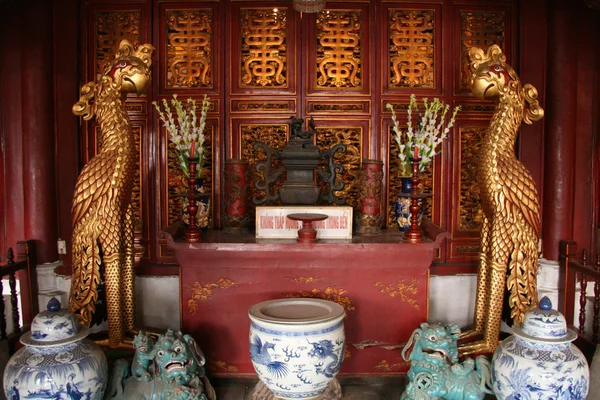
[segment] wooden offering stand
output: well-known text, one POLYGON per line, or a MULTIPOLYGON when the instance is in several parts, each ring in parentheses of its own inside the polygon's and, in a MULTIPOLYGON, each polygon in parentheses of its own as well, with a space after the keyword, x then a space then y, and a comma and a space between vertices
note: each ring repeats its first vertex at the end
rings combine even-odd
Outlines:
POLYGON ((412 159, 412 193, 406 196, 411 199, 411 204, 410 208, 411 214, 411 226, 405 231, 405 240, 411 243, 418 243, 422 241, 424 237, 424 233, 419 224, 418 220, 418 216, 421 206, 419 203, 419 199, 429 198, 433 195, 429 193, 418 193, 418 185, 420 181, 418 168, 419 169, 420 158, 417 157, 412 159))
POLYGON ((302 221, 302 228, 298 230, 298 236, 297 243, 316 243, 317 232, 311 224, 315 221, 319 221, 327 219, 329 215, 317 213, 295 213, 287 215, 287 218, 298 221, 302 221))
POLYGON ((199 180, 196 176, 197 166, 199 159, 198 157, 188 157, 189 170, 188 183, 188 193, 179 196, 184 197, 188 199, 187 211, 189 216, 189 223, 187 229, 185 230, 184 237, 185 241, 189 243, 201 242, 201 229, 197 225, 197 219, 196 217, 198 210, 197 200, 202 199, 208 199, 210 195, 202 193, 197 193, 196 186, 199 180))

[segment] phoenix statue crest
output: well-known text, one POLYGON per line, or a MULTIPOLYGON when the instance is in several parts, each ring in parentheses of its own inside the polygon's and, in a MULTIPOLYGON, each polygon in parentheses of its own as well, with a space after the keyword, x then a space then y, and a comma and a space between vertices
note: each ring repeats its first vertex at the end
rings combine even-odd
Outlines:
POLYGON ((475 311, 474 329, 462 335, 469 338, 482 333, 484 339, 461 346, 461 354, 484 353, 493 353, 498 344, 504 298, 505 284, 510 293, 508 301, 514 323, 521 323, 526 311, 537 305, 537 281, 538 243, 540 232, 540 206, 534 181, 524 165, 516 158, 514 148, 518 130, 522 121, 529 124, 543 117, 543 109, 539 106, 536 89, 530 84, 521 85, 519 78, 511 66, 506 63, 506 58, 499 46, 493 44, 486 52, 478 48, 471 48, 470 53, 472 77, 471 84, 473 95, 482 100, 493 100, 496 104, 496 108, 482 141, 478 169, 478 180, 484 217, 481 235, 481 245, 475 311))
POLYGON ((134 289, 133 215, 131 201, 138 154, 130 121, 125 105, 127 93, 143 94, 149 85, 151 78, 151 59, 154 49, 149 43, 136 48, 128 40, 122 40, 113 61, 106 65, 102 75, 97 82, 89 82, 82 87, 80 100, 73 106, 73 112, 87 120, 96 117, 99 128, 99 152, 85 165, 77 180, 72 207, 73 241, 73 276, 69 298, 69 310, 74 313, 83 325, 91 326, 99 297, 99 287, 105 286, 109 339, 110 346, 115 347, 123 341, 125 331, 133 330, 135 314, 134 289))

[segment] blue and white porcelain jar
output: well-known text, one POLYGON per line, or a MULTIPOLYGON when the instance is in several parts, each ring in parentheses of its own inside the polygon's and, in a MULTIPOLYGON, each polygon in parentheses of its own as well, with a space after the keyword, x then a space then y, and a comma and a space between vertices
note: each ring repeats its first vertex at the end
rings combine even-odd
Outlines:
POLYGON ((250 354, 253 365, 260 379, 278 399, 315 399, 326 390, 329 384, 340 370, 344 355, 345 338, 343 324, 344 310, 340 305, 327 300, 304 298, 290 298, 263 302, 250 307, 249 316, 251 320, 250 337, 250 354))
POLYGON ((503 341, 497 349, 492 360, 493 389, 498 399, 575 400, 585 400, 588 392, 589 384, 589 369, 586 359, 579 349, 571 343, 577 336, 575 332, 568 330, 564 316, 552 308, 551 301, 546 296, 539 302, 539 307, 531 310, 525 314, 523 323, 513 328, 513 335, 503 341))
POLYGON ((35 317, 31 325, 31 330, 21 337, 21 343, 25 345, 12 356, 6 366, 4 374, 4 389, 7 399, 81 399, 98 400, 102 399, 107 381, 107 359, 101 348, 92 341, 85 339, 89 332, 88 328, 80 328, 73 314, 61 309, 59 301, 54 298, 49 301, 47 311, 43 311, 35 317))

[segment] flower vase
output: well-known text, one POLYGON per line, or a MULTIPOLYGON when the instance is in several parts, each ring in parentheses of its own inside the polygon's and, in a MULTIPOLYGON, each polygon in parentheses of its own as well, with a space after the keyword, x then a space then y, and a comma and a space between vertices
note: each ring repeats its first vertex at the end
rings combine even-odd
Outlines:
MULTIPOLYGON (((404 232, 410 228, 411 224, 411 210, 410 212, 411 200, 410 195, 412 194, 413 186, 412 177, 401 177, 401 189, 397 197, 395 206, 396 220, 400 231, 404 232)), ((423 212, 422 206, 423 200, 419 198, 419 205, 420 207, 418 215, 418 224, 420 225, 422 220, 423 212)))

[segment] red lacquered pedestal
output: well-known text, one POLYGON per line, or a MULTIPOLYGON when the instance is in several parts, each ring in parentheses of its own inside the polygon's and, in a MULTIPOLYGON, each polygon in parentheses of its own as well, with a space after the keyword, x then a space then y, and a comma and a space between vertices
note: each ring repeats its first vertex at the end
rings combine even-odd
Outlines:
POLYGON ((302 222, 302 228, 298 230, 298 243, 316 243, 317 232, 312 225, 313 222, 327 219, 329 215, 317 213, 295 213, 287 215, 289 219, 302 222))

